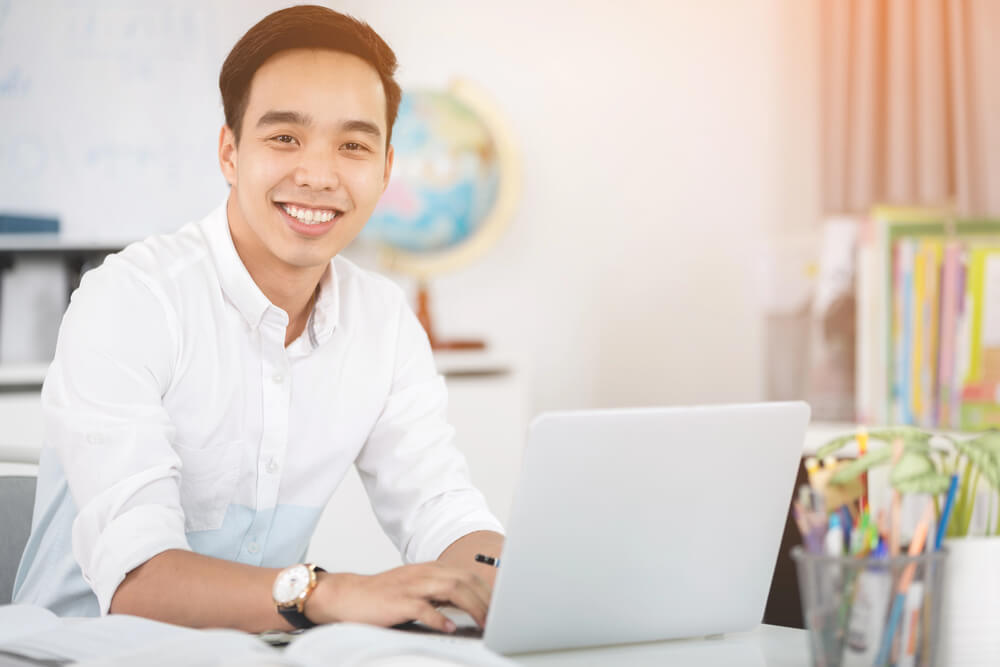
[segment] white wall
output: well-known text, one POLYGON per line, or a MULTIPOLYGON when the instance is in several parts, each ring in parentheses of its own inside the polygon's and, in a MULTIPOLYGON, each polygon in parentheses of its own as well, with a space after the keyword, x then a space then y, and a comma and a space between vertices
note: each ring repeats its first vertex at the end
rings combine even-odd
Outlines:
POLYGON ((523 361, 532 375, 532 409, 749 400, 762 398, 762 337, 755 280, 756 246, 769 235, 815 224, 815 128, 809 98, 814 56, 804 24, 812 19, 812 4, 784 0, 717 0, 693 2, 544 2, 525 0, 489 3, 440 0, 415 4, 357 2, 341 4, 381 30, 401 58, 403 83, 443 82, 452 74, 472 77, 493 93, 510 118, 522 145, 525 195, 511 229, 500 245, 480 262, 433 283, 441 330, 465 333, 485 332, 523 361))
MULTIPOLYGON (((754 272, 759 242, 770 235, 812 225, 815 219, 815 141, 811 45, 803 24, 815 19, 814 3, 792 0, 604 1, 506 0, 502 2, 352 0, 328 3, 370 22, 398 52, 403 86, 443 86, 456 75, 470 79, 492 94, 513 124, 524 162, 523 200, 507 234, 483 260, 432 283, 439 329, 443 335, 485 334, 504 355, 517 361, 528 380, 531 412, 551 408, 750 400, 762 397, 762 334, 754 272)), ((175 66, 177 93, 154 103, 172 106, 170 127, 148 127, 142 94, 123 95, 110 111, 102 94, 53 100, 53 132, 86 132, 70 120, 114 114, 122 132, 146 132, 157 141, 199 141, 186 158, 211 160, 217 128, 189 128, 191 118, 216 113, 218 66, 239 35, 268 11, 289 4, 272 0, 225 0, 197 10, 204 20, 196 26, 211 39, 175 66)), ((177 23, 159 38, 172 39, 185 28, 176 16, 203 3, 179 0, 154 10, 177 23)), ((211 203, 222 178, 196 193, 198 208, 211 203)), ((7 10, 11 21, 31 0, 13 0, 13 10, 0 0, 0 21, 7 10)), ((167 44, 141 45, 145 56, 165 57, 167 44)), ((101 6, 134 13, 131 1, 102 0, 101 6)), ((109 54, 109 66, 126 67, 128 54, 109 54)), ((0 60, 0 78, 16 83, 0 60)), ((45 0, 53 11, 67 3, 45 0)))

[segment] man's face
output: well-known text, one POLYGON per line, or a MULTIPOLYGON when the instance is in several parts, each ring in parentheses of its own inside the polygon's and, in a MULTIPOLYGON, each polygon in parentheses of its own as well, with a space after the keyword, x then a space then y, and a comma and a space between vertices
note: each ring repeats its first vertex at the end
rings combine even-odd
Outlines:
POLYGON ((332 50, 300 50, 284 51, 270 58, 254 73, 238 146, 228 126, 221 131, 219 155, 223 172, 232 189, 228 210, 231 229, 241 255, 256 266, 281 264, 292 269, 323 266, 359 234, 388 183, 392 162, 392 148, 386 149, 386 104, 383 86, 375 69, 358 57, 332 50))

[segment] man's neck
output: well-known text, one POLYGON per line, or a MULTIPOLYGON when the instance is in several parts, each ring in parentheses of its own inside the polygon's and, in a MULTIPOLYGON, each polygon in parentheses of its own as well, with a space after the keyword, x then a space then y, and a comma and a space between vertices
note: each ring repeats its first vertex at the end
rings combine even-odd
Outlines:
POLYGON ((303 267, 294 267, 277 260, 256 237, 245 223, 233 225, 234 216, 238 216, 239 212, 233 210, 236 205, 231 195, 227 204, 227 219, 236 251, 251 277, 271 303, 285 311, 289 319, 285 341, 286 347, 301 334, 307 323, 314 304, 313 298, 327 266, 303 267))
POLYGON ((251 276, 271 303, 285 311, 289 319, 284 343, 286 347, 303 333, 314 305, 314 299, 322 273, 313 272, 312 276, 301 275, 306 271, 297 272, 293 275, 279 275, 280 271, 268 270, 260 280, 248 265, 251 276))

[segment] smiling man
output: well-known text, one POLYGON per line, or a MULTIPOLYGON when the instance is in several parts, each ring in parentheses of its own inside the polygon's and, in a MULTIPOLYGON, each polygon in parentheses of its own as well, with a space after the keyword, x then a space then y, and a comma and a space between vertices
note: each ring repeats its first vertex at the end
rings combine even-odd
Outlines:
POLYGON ((230 191, 225 203, 199 222, 128 247, 85 276, 63 320, 56 354, 41 395, 47 423, 32 530, 15 583, 14 601, 45 605, 61 615, 134 614, 194 627, 230 627, 253 631, 344 621, 391 625, 415 619, 446 632, 455 628, 434 606, 450 602, 484 623, 495 569, 475 562, 474 554, 500 555, 502 529, 472 485, 445 418, 446 393, 422 329, 395 284, 359 269, 338 255, 363 228, 389 181, 393 160, 391 132, 400 100, 394 52, 367 25, 328 9, 303 5, 273 13, 253 27, 237 42, 219 74, 226 119, 217 154, 230 191), (374 576, 327 572, 302 560, 321 512, 352 463, 357 466, 379 520, 408 565, 374 576))

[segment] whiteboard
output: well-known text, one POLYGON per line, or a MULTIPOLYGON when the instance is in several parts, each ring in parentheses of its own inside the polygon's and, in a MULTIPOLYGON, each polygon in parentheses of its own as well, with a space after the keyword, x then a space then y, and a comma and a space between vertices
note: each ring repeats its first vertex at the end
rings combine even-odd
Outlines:
POLYGON ((223 200, 228 188, 218 168, 217 145, 223 117, 217 78, 223 61, 237 39, 265 14, 291 3, 271 0, 174 0, 155 2, 132 0, 0 0, 0 213, 52 214, 59 217, 63 239, 120 243, 176 229, 189 220, 198 219, 223 200))

